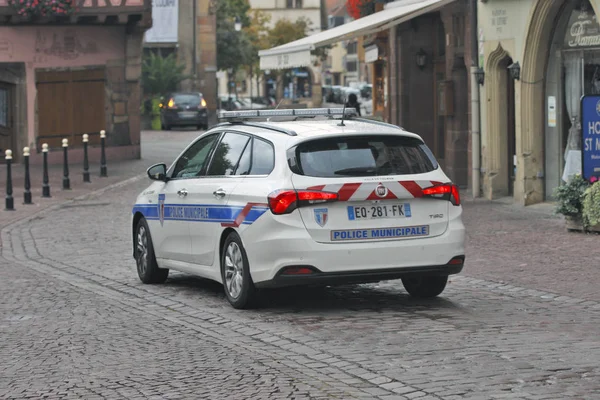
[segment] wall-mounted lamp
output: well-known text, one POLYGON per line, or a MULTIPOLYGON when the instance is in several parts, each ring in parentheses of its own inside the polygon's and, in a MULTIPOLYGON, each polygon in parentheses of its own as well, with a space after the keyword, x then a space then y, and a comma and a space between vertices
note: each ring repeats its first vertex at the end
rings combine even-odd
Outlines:
POLYGON ((427 60, 427 55, 423 49, 421 48, 416 54, 416 63, 418 67, 422 70, 426 66, 427 60))
POLYGON ((517 62, 512 64, 508 67, 508 68, 510 75, 514 80, 519 80, 520 78, 520 67, 519 62, 517 62))
POLYGON ((235 19, 234 29, 238 32, 241 31, 242 27, 242 25, 241 20, 239 16, 236 16, 235 19))
POLYGON ((476 79, 479 85, 483 85, 484 83, 485 77, 485 73, 483 69, 484 68, 479 67, 477 71, 475 73, 476 79))

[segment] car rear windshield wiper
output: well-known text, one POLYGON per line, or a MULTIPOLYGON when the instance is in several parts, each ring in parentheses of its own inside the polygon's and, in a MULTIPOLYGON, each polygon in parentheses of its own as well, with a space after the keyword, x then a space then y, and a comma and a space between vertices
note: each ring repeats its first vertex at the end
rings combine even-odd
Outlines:
POLYGON ((353 167, 355 168, 350 168, 334 171, 335 176, 336 175, 370 175, 377 174, 377 168, 369 167, 353 167))

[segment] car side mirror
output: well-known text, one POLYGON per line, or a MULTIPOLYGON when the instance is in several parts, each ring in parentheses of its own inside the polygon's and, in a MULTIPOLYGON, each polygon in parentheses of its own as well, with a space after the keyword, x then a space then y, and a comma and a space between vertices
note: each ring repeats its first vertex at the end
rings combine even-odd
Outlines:
POLYGON ((147 173, 150 179, 160 181, 167 182, 167 178, 166 173, 167 168, 166 164, 162 163, 158 164, 156 164, 147 169, 147 173))

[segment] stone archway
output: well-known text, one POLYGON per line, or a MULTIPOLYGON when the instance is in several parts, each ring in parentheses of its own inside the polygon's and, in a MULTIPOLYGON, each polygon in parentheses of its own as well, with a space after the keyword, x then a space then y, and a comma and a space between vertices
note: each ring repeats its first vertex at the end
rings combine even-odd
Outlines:
MULTIPOLYGON (((530 205, 544 201, 544 127, 545 103, 544 99, 546 70, 551 42, 556 21, 567 0, 559 1, 536 0, 530 16, 523 54, 521 77, 516 94, 520 99, 521 108, 516 110, 517 114, 517 160, 518 164, 515 191, 515 197, 524 205, 530 205)), ((596 15, 600 15, 600 0, 590 0, 596 15)))
POLYGON ((514 139, 515 128, 514 123, 514 109, 515 99, 513 85, 507 69, 512 62, 510 54, 499 44, 496 50, 490 54, 486 67, 488 74, 486 85, 487 100, 487 130, 488 136, 486 156, 484 163, 485 172, 484 177, 484 196, 489 199, 510 195, 512 191, 511 176, 509 168, 512 164, 509 152, 510 144, 514 139))

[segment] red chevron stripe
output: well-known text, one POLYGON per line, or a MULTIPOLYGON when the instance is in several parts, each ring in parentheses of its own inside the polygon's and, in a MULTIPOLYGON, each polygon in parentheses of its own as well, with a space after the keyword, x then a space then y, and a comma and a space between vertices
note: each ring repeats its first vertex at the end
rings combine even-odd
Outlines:
POLYGON ((243 223, 246 218, 248 214, 254 206, 267 207, 268 207, 268 204, 260 203, 248 203, 242 210, 238 215, 234 221, 235 222, 229 223, 221 223, 222 228, 223 227, 233 227, 237 228, 238 227, 243 223))
POLYGON ((415 181, 399 181, 400 184, 410 192, 413 197, 418 198, 422 197, 423 196, 422 189, 415 181))
POLYGON ((348 183, 350 184, 345 184, 341 187, 339 191, 338 190, 339 201, 348 201, 352 195, 356 192, 361 185, 361 183, 348 183))
POLYGON ((327 185, 320 185, 316 186, 308 187, 307 190, 309 190, 322 191, 325 187, 327 185))

